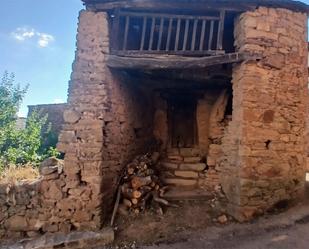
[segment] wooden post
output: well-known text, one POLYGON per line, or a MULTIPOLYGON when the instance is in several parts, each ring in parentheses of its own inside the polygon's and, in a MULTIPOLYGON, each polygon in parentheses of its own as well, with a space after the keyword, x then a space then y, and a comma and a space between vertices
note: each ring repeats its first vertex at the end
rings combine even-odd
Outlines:
POLYGON ((210 30, 208 44, 208 50, 211 50, 212 48, 213 37, 214 27, 214 21, 211 21, 210 26, 210 30))
POLYGON ((155 24, 156 20, 155 17, 152 17, 151 31, 150 35, 149 46, 148 50, 152 50, 153 41, 154 33, 155 24))
POLYGON ((179 17, 177 20, 177 27, 176 34, 175 45, 174 50, 177 51, 178 49, 179 40, 180 28, 181 20, 179 17))
POLYGON ((222 48, 223 40, 224 27, 225 15, 225 10, 221 10, 220 14, 220 18, 218 30, 217 45, 217 50, 222 50, 223 46, 222 48))
POLYGON ((124 39, 123 46, 122 50, 126 50, 127 46, 127 41, 128 33, 130 18, 129 16, 126 16, 125 23, 125 30, 124 39))
POLYGON ((194 22, 192 37, 191 46, 191 51, 194 51, 195 49, 196 34, 198 19, 195 19, 194 22))
POLYGON ((186 19, 185 26, 185 31, 183 45, 183 49, 181 50, 185 51, 186 50, 188 35, 189 23, 189 19, 186 19))
POLYGON ((166 47, 166 51, 169 51, 171 36, 172 28, 173 18, 169 18, 169 20, 168 33, 166 47))
POLYGON ((119 9, 116 9, 114 13, 114 21, 112 27, 113 33, 112 31, 111 38, 111 50, 118 50, 120 49, 118 41, 119 35, 119 24, 120 20, 119 9))
POLYGON ((202 51, 204 46, 205 33, 206 25, 206 20, 203 20, 202 23, 201 33, 200 42, 199 50, 202 51))
POLYGON ((160 19, 159 37, 157 46, 157 50, 159 51, 161 47, 162 39, 163 29, 164 19, 162 16, 160 19))
POLYGON ((145 15, 143 18, 143 22, 142 35, 140 47, 140 51, 142 51, 144 49, 145 37, 147 22, 147 18, 145 15))

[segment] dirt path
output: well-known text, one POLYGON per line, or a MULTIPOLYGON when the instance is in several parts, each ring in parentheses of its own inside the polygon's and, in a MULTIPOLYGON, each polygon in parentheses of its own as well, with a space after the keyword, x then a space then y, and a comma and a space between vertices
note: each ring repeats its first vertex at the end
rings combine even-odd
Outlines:
POLYGON ((212 249, 307 249, 309 244, 309 223, 307 224, 297 224, 293 226, 285 228, 281 228, 275 229, 271 231, 263 230, 259 231, 260 234, 255 233, 253 234, 249 233, 240 235, 226 234, 224 233, 219 235, 212 238, 211 239, 209 235, 197 237, 187 241, 170 244, 164 244, 152 246, 141 247, 139 248, 146 249, 205 249, 203 248, 212 249))

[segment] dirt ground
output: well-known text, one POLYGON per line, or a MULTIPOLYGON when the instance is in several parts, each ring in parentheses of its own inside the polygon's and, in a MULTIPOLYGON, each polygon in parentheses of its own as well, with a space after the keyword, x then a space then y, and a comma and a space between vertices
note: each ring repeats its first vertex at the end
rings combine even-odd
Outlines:
MULTIPOLYGON (((214 225, 221 226, 216 219, 224 213, 224 207, 221 207, 217 201, 185 201, 176 203, 180 206, 177 208, 170 207, 166 209, 163 215, 159 215, 152 209, 148 210, 144 213, 136 215, 132 214, 126 217, 120 216, 116 221, 116 239, 115 244, 120 245, 125 245, 137 243, 138 244, 150 244, 156 242, 181 240, 189 232, 198 231, 214 225)), ((230 218, 226 223, 231 223, 232 219, 230 218)))
MULTIPOLYGON (((309 243, 309 218, 292 226, 276 226, 270 229, 260 228, 258 224, 259 220, 255 220, 250 223, 242 224, 235 222, 232 218, 227 216, 229 220, 224 224, 220 224, 216 218, 225 213, 225 207, 220 205, 218 201, 213 200, 211 201, 196 201, 178 202, 180 208, 168 208, 163 215, 156 214, 154 210, 149 210, 142 214, 118 217, 116 221, 116 239, 114 243, 110 248, 124 248, 163 249, 167 248, 172 249, 182 249, 214 248, 231 249, 284 248, 309 248, 309 247, 303 247, 304 243, 309 243), (298 234, 306 236, 304 238, 297 240, 298 234)), ((270 221, 275 218, 283 215, 282 220, 289 219, 289 206, 284 208, 275 210, 265 215, 262 220, 270 221)), ((302 204, 308 207, 304 209, 309 210, 309 176, 307 182, 305 197, 302 204)), ((291 208, 297 212, 297 206, 291 208)))

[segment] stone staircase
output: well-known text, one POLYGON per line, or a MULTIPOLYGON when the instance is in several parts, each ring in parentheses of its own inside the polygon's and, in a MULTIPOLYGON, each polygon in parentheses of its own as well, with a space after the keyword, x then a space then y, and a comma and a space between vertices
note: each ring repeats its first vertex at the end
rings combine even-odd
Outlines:
POLYGON ((160 176, 163 183, 170 186, 164 196, 165 199, 174 200, 188 200, 207 199, 211 198, 211 193, 199 187, 199 178, 203 177, 208 166, 204 163, 199 151, 193 148, 184 148, 182 149, 174 149, 168 151, 166 157, 162 159, 159 165, 160 169, 160 176))

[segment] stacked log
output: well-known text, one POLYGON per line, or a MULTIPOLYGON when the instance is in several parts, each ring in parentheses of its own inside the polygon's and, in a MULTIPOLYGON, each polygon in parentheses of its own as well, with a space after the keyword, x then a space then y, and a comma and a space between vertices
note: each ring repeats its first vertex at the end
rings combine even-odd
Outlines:
MULTIPOLYGON (((116 214, 116 210, 120 214, 124 215, 128 215, 129 213, 133 213, 137 214, 144 211, 148 207, 152 206, 156 208, 158 213, 163 213, 162 206, 176 206, 163 199, 162 197, 167 189, 160 181, 157 173, 156 172, 155 167, 158 162, 159 158, 159 152, 153 152, 155 153, 138 156, 130 163, 126 166, 123 172, 120 182, 116 201, 113 216, 116 214)), ((114 216, 111 221, 113 222, 114 216)))

